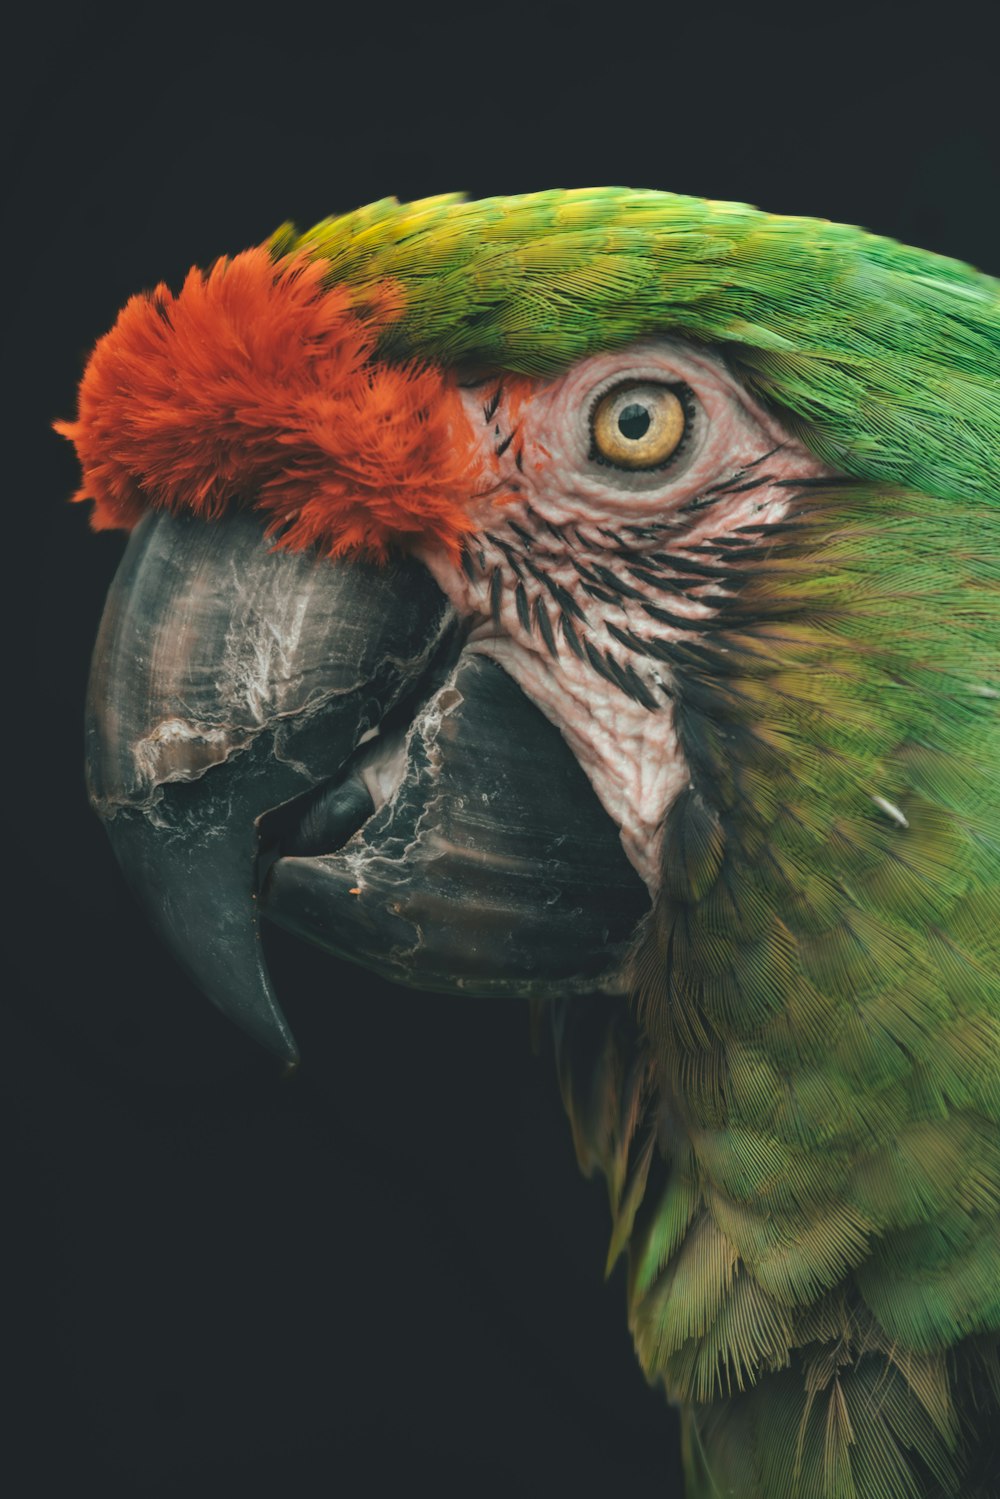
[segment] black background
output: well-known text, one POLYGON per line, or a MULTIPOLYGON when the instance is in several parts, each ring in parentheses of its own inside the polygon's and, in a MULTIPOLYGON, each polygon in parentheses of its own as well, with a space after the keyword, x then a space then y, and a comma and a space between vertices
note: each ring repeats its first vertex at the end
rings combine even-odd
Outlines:
POLYGON ((89 651, 122 538, 89 535, 84 509, 64 505, 77 480, 73 451, 47 425, 71 411, 84 356, 130 293, 261 240, 287 216, 302 224, 390 193, 406 197, 459 188, 473 195, 609 183, 659 187, 851 221, 1000 271, 995 90, 983 10, 832 7, 780 21, 757 9, 540 6, 403 9, 366 4, 345 15, 285 5, 254 22, 233 8, 123 16, 37 12, 10 46, 4 108, 7 333, 4 527, 6 811, 4 1140, 15 1147, 4 1191, 5 1374, 0 1482, 15 1496, 97 1492, 105 1496, 383 1494, 427 1486, 444 1495, 679 1494, 674 1417, 638 1372, 626 1327, 622 1273, 601 1284, 608 1223, 602 1188, 578 1176, 549 1057, 532 1058, 522 1006, 412 995, 381 984, 273 932, 266 938, 272 973, 305 1058, 293 1083, 201 1000, 152 939, 123 886, 82 787, 80 725, 89 651))

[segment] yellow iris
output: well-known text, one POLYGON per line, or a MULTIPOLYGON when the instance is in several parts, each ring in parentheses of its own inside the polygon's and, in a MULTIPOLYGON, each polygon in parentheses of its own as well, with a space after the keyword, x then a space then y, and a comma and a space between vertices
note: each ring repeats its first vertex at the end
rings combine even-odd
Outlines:
POLYGON ((686 429, 686 417, 682 402, 671 387, 653 382, 627 381, 614 387, 600 399, 592 415, 592 436, 597 455, 615 465, 634 470, 645 470, 663 465, 678 448, 686 429))

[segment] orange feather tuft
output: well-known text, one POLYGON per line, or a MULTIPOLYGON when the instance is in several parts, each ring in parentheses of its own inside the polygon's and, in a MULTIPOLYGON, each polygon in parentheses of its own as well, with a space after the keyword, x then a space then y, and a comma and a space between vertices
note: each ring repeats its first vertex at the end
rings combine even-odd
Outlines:
POLYGON ((295 257, 275 264, 263 247, 217 262, 207 274, 192 268, 176 298, 162 283, 153 293, 133 297, 93 352, 80 385, 77 421, 53 424, 77 446, 84 483, 73 498, 94 501, 93 529, 132 528, 148 508, 187 509, 210 519, 231 503, 248 503, 270 516, 269 533, 294 550, 314 543, 330 556, 359 551, 382 559, 393 542, 436 540, 454 554, 469 523, 464 507, 472 490, 475 458, 457 390, 443 370, 415 361, 390 366, 372 358, 382 323, 400 313, 398 289, 390 285, 359 314, 346 288, 323 286, 324 264, 295 257))

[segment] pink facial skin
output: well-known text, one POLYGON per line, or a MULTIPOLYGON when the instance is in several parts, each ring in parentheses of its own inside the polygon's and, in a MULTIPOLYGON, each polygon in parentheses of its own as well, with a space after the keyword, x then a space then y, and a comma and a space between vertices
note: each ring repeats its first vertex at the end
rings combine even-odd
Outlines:
POLYGON ((644 641, 698 638, 650 613, 649 605, 694 620, 714 614, 721 584, 676 573, 684 588, 670 588, 672 556, 698 558, 697 548, 751 525, 778 522, 788 511, 797 493, 789 482, 830 472, 753 400, 716 355, 673 339, 657 339, 586 359, 555 380, 493 379, 463 391, 464 408, 483 457, 480 485, 469 510, 476 526, 459 564, 429 547, 419 554, 457 609, 471 621, 470 648, 496 659, 563 734, 620 832, 625 851, 654 896, 659 884, 663 815, 689 778, 674 731, 669 667, 628 648, 623 633, 644 641), (682 392, 688 411, 688 432, 667 465, 647 472, 619 469, 595 458, 591 413, 602 397, 625 380, 664 383, 682 392))

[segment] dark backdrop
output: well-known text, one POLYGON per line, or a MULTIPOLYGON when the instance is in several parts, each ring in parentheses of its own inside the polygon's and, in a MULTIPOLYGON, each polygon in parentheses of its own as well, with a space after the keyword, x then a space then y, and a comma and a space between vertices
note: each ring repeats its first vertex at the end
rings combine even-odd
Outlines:
POLYGON ((532 1058, 522 1006, 409 995, 270 932, 268 960, 305 1058, 297 1080, 282 1085, 271 1062, 205 1004, 153 941, 124 888, 82 788, 80 721, 90 647, 122 539, 89 535, 84 510, 64 505, 77 480, 73 452, 46 425, 71 411, 84 355, 130 293, 261 240, 286 216, 302 224, 390 193, 408 197, 460 187, 472 195, 613 182, 666 188, 858 223, 1000 271, 994 90, 975 10, 937 7, 924 30, 918 12, 873 4, 854 16, 841 5, 786 25, 753 8, 541 5, 532 11, 494 4, 448 11, 364 5, 326 19, 290 4, 253 23, 234 8, 126 19, 30 17, 7 62, 7 454, 16 465, 4 498, 6 635, 7 865, 3 1090, 13 1155, 5 1193, 7 1435, 0 1444, 0 1483, 15 1496, 97 1492, 105 1496, 383 1494, 428 1486, 441 1495, 678 1494, 674 1417, 635 1365, 625 1323, 623 1275, 601 1283, 608 1221, 601 1187, 578 1176, 549 1057, 532 1058))

